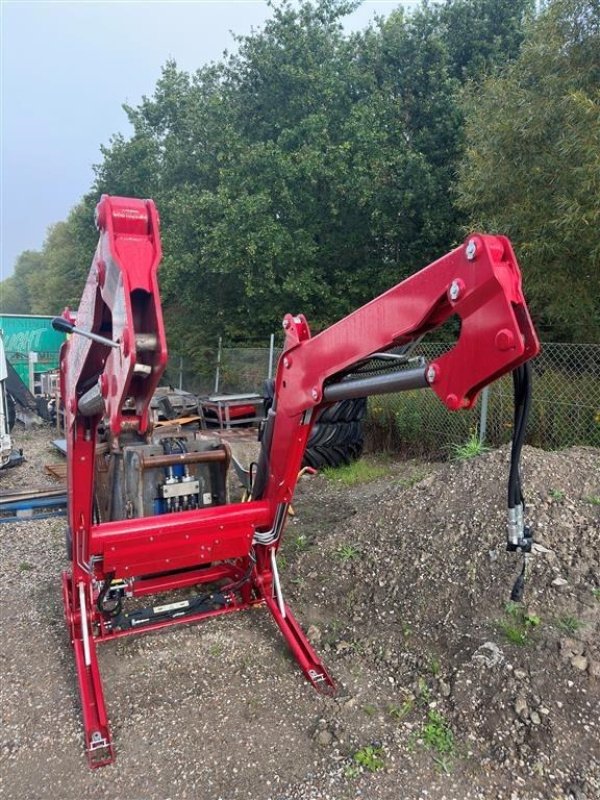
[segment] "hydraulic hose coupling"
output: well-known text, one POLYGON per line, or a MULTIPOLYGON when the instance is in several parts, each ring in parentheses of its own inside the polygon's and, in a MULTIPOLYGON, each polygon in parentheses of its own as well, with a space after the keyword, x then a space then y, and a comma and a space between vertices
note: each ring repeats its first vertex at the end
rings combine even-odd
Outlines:
POLYGON ((523 505, 521 503, 512 508, 508 508, 507 521, 507 551, 513 551, 530 552, 532 544, 532 537, 530 529, 524 523, 523 505))

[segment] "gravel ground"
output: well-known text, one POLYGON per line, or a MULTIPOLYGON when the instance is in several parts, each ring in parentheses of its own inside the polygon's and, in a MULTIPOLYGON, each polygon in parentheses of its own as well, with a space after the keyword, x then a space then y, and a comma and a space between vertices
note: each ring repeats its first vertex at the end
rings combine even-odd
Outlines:
MULTIPOLYGON (((506 605, 519 562, 504 552, 504 496, 509 454, 505 448, 465 462, 432 465, 413 462, 389 462, 384 478, 350 488, 321 476, 301 480, 280 558, 285 595, 337 682, 338 696, 322 698, 303 680, 267 612, 259 610, 105 644, 98 652, 116 749, 117 764, 91 772, 85 761, 73 659, 62 615, 59 574, 64 567, 64 518, 1 525, 2 796, 11 799, 125 797, 131 800, 250 798, 257 800, 427 799, 592 800, 600 797, 600 452, 584 447, 550 454, 525 448, 524 481, 535 538, 549 551, 534 556, 523 606, 506 605)), ((57 485, 41 468, 56 457, 48 447, 55 432, 43 429, 32 432, 15 431, 16 446, 23 447, 28 462, 0 475, 1 489, 57 485)))

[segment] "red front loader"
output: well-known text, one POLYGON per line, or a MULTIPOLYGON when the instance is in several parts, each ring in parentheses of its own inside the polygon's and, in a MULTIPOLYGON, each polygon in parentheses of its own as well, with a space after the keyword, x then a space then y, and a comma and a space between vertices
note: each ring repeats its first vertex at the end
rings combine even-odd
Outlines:
POLYGON ((471 408, 482 388, 511 370, 515 374, 516 424, 509 494, 509 546, 526 551, 529 540, 523 521, 518 462, 529 395, 527 361, 538 353, 539 345, 521 289, 521 275, 510 243, 505 237, 478 235, 314 337, 303 315, 284 318, 285 344, 276 373, 274 401, 266 419, 248 503, 228 503, 225 475, 231 457, 226 446, 202 433, 164 435, 150 425, 149 404, 168 360, 157 279, 161 251, 158 214, 152 201, 103 196, 96 211, 100 237, 78 312, 56 319, 57 326, 72 333, 61 354, 62 395, 65 400, 68 456, 68 548, 72 566, 63 576, 64 605, 76 662, 88 756, 92 767, 112 762, 114 754, 95 648, 102 642, 258 606, 268 608, 307 679, 321 692, 334 692, 334 683, 285 602, 277 570, 277 555, 310 431, 320 409, 340 400, 411 389, 433 391, 450 410, 471 408), (452 349, 429 364, 389 352, 409 344, 455 315, 460 318, 460 334, 452 349), (136 598, 186 589, 185 598, 148 605, 136 598), (366 374, 365 366, 374 361, 391 365, 389 371, 366 374))

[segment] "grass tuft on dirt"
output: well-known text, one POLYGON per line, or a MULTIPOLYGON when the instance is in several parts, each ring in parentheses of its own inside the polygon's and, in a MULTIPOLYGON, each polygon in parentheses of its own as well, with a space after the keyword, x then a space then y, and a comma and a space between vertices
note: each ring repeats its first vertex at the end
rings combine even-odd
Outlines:
POLYGON ((323 470, 323 474, 329 481, 336 481, 346 486, 350 487, 371 482, 384 477, 388 475, 390 471, 389 465, 378 462, 373 462, 366 459, 362 459, 349 464, 334 468, 328 467, 323 470))

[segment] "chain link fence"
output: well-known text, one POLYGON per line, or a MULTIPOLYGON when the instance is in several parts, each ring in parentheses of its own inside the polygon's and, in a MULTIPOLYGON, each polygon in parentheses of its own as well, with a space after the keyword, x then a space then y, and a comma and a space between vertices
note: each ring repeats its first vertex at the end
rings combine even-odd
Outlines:
MULTIPOLYGON (((370 398, 367 425, 368 440, 374 447, 432 456, 448 455, 468 442, 477 442, 494 447, 510 441, 513 425, 513 396, 512 377, 508 375, 491 385, 487 391, 482 392, 475 407, 469 411, 451 412, 429 391, 419 391, 370 398)), ((540 355, 533 363, 533 381, 532 402, 526 442, 547 449, 556 449, 576 444, 600 447, 600 345, 545 343, 540 355)), ((445 344, 430 343, 419 346, 415 352, 430 361, 441 355, 447 348, 445 344)))
MULTIPOLYGON (((428 390, 370 397, 365 427, 369 449, 435 457, 446 457, 456 448, 473 441, 495 446, 508 442, 512 433, 513 395, 511 376, 506 376, 482 393, 475 407, 469 411, 451 412, 428 390)), ((600 447, 600 345, 545 343, 540 355, 533 363, 533 399, 527 438, 528 443, 547 449, 556 449, 576 444, 600 447)), ((262 392, 264 381, 276 367, 279 351, 266 348, 223 348, 220 353, 217 348, 204 351, 202 370, 193 370, 184 356, 172 355, 167 373, 167 381, 173 386, 198 394, 262 392)), ((452 346, 444 343, 421 343, 412 354, 432 361, 452 346)))
POLYGON ((202 355, 200 368, 191 367, 187 357, 176 354, 170 354, 168 366, 163 381, 175 388, 181 389, 200 396, 207 396, 215 394, 262 393, 265 380, 275 371, 279 352, 268 348, 216 348, 205 350, 202 355))

